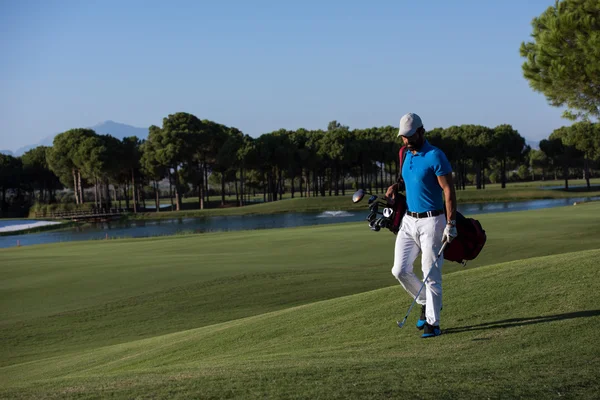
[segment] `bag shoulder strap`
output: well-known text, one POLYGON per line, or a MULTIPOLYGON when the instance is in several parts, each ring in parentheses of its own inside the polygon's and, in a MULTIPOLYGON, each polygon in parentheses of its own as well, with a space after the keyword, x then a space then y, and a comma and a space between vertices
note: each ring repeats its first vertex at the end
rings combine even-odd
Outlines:
POLYGON ((402 146, 400 150, 399 154, 401 161, 401 166, 402 166, 404 162, 407 155, 407 148, 406 146, 402 146))
POLYGON ((399 174, 397 178, 397 183, 404 185, 404 181, 402 177, 402 171, 403 165, 407 155, 407 148, 406 146, 402 146, 399 151, 399 159, 400 163, 399 174))

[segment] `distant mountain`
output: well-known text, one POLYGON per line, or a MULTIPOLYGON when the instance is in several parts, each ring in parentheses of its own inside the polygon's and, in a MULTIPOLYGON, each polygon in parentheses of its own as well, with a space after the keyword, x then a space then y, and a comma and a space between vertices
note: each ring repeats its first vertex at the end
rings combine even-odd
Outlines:
POLYGON ((108 120, 91 127, 96 133, 101 134, 109 134, 115 138, 122 139, 126 137, 135 136, 140 139, 146 139, 149 131, 148 128, 141 128, 128 125, 108 120))
MULTIPOLYGON (((98 134, 109 134, 112 136, 121 140, 125 137, 135 136, 141 139, 146 139, 148 135, 148 128, 140 128, 109 120, 90 127, 98 134)), ((16 150, 13 155, 16 156, 20 156, 29 150, 39 146, 52 146, 54 138, 58 133, 46 137, 36 144, 24 146, 16 150)))
POLYGON ((13 152, 9 150, 0 150, 0 154, 9 155, 9 156, 13 156, 13 152))
POLYGON ((22 155, 28 151, 36 147, 41 146, 51 146, 53 142, 53 139, 56 134, 54 135, 48 136, 43 139, 39 142, 37 144, 29 145, 19 148, 15 151, 13 155, 16 157, 18 157, 22 155))

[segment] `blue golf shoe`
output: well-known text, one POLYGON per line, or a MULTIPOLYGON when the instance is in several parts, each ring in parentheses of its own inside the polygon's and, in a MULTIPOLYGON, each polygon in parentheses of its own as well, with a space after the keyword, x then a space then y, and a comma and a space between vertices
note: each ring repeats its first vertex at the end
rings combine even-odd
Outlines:
POLYGON ((434 326, 427 323, 425 323, 424 328, 424 332, 421 337, 424 338, 428 338, 432 337, 439 336, 443 333, 442 332, 439 326, 434 326))

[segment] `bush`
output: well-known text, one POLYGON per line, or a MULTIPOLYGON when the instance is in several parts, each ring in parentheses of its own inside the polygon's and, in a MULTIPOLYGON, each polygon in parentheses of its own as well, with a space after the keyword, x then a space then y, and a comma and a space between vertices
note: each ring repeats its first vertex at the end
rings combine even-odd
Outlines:
POLYGON ((56 203, 52 204, 34 203, 34 205, 30 208, 29 213, 29 218, 34 218, 47 217, 54 213, 68 212, 79 211, 91 211, 94 207, 94 203, 87 203, 79 205, 72 203, 56 203))
POLYGON ((498 172, 494 171, 493 171, 489 173, 488 178, 491 184, 492 183, 497 183, 500 181, 500 177, 498 172))
POLYGON ((476 174, 472 173, 467 173, 466 176, 466 183, 467 185, 471 185, 475 183, 476 181, 476 174))
POLYGON ((518 167, 517 174, 520 180, 528 180, 532 177, 531 176, 529 169, 526 165, 522 165, 518 167))

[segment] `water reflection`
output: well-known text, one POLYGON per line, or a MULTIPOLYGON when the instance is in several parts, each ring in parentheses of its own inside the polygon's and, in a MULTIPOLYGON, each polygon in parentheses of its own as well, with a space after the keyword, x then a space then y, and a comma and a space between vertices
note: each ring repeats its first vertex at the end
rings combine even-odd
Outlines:
MULTIPOLYGON (((184 218, 149 221, 141 220, 135 221, 98 223, 85 226, 78 226, 61 231, 51 231, 22 235, 0 236, 0 248, 15 246, 18 240, 21 246, 48 243, 88 240, 101 240, 107 238, 134 238, 167 235, 172 235, 180 233, 194 233, 281 228, 349 222, 365 221, 368 211, 366 205, 364 211, 328 211, 320 213, 294 213, 267 215, 228 216, 196 218, 184 218)), ((532 210, 570 205, 576 202, 595 200, 600 200, 600 196, 596 197, 524 201, 512 202, 459 204, 458 210, 466 216, 477 214, 494 213, 498 212, 532 210)), ((7 224, 6 220, 2 223, 7 224)))
POLYGON ((458 210, 465 215, 472 214, 492 213, 506 211, 523 211, 573 205, 572 204, 576 202, 593 201, 600 200, 600 196, 594 197, 569 198, 561 199, 547 199, 527 201, 509 202, 483 203, 459 204, 458 210))

